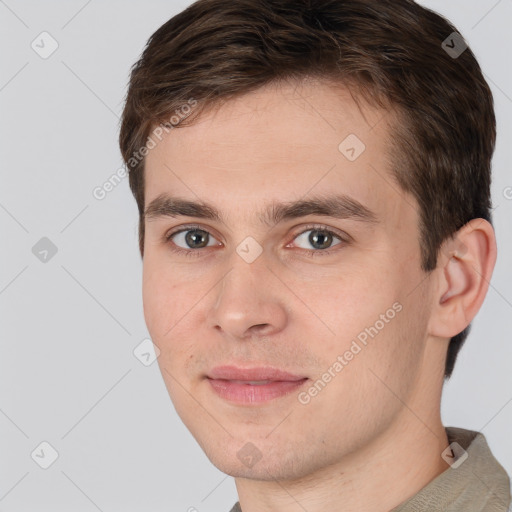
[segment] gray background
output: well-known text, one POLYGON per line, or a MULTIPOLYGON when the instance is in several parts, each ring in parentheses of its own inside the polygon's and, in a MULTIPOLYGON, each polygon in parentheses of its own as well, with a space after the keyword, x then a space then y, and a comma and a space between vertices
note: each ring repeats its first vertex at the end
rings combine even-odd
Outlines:
MULTIPOLYGON (((0 146, 1 150, 0 219, 0 330, 0 511, 188 511, 227 511, 236 500, 235 482, 212 466, 176 415, 156 364, 145 366, 132 352, 148 335, 143 316, 141 293, 141 262, 137 247, 137 209, 125 179, 100 201, 92 193, 122 166, 117 141, 119 120, 130 66, 136 61, 149 35, 190 2, 154 0, 134 2, 0 0, 0 146), (30 45, 45 30, 59 43, 56 51, 44 60, 30 45), (46 440, 58 453, 58 459, 46 470, 37 465, 50 462, 50 450, 39 444, 46 440), (45 236, 57 247, 57 254, 43 254, 45 236)), ((445 387, 442 408, 444 424, 482 431, 499 461, 512 475, 512 385, 510 333, 512 329, 512 199, 512 144, 512 78, 510 69, 512 5, 511 0, 431 0, 420 2, 447 16, 459 29, 478 57, 495 96, 499 135, 494 161, 493 198, 499 255, 488 296, 459 359, 453 378, 445 387)), ((51 50, 51 40, 46 36, 43 50, 51 50)))

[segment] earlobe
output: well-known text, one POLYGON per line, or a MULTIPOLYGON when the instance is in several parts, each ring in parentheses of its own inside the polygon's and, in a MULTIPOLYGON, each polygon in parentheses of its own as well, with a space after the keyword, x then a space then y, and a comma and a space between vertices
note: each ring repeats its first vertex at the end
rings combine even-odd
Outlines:
POLYGON ((438 266, 435 272, 437 276, 437 282, 436 291, 433 297, 433 306, 429 323, 429 333, 433 336, 445 338, 451 338, 464 330, 474 318, 481 306, 486 295, 496 260, 496 244, 494 231, 490 223, 483 219, 473 219, 459 230, 454 237, 445 242, 439 256, 438 266))

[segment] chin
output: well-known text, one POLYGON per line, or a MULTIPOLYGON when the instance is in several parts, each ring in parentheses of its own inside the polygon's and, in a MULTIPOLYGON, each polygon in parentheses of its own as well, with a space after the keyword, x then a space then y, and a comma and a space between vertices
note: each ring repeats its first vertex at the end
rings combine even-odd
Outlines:
POLYGON ((307 468, 303 465, 304 461, 299 449, 286 448, 280 443, 281 451, 276 452, 270 444, 264 448, 260 442, 261 450, 251 443, 231 439, 225 446, 207 446, 201 445, 201 447, 212 464, 222 472, 236 478, 244 478, 264 481, 291 480, 306 476, 313 468, 307 468))

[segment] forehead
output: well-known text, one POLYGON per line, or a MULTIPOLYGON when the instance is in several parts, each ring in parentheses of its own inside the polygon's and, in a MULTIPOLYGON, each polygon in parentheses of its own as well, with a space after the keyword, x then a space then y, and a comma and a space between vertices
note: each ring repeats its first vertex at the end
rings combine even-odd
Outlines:
POLYGON ((145 202, 146 206, 163 193, 215 205, 228 218, 256 222, 250 213, 257 211, 259 219, 263 204, 298 200, 321 195, 344 194, 382 216, 411 215, 412 200, 393 182, 389 148, 391 124, 394 120, 394 114, 371 106, 361 101, 357 104, 348 90, 319 82, 297 84, 273 84, 227 102, 220 107, 202 113, 191 125, 173 129, 146 155, 145 176, 145 202))

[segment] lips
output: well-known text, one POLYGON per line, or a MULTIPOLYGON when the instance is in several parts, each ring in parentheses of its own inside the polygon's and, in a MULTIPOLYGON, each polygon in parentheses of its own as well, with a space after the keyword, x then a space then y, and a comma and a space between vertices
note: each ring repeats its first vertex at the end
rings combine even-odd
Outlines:
POLYGON ((216 379, 246 381, 296 381, 304 379, 304 376, 295 375, 272 367, 241 368, 233 366, 219 366, 211 370, 208 375, 209 378, 216 379))
POLYGON ((250 405, 270 401, 288 394, 302 386, 309 378, 294 374, 276 368, 268 367, 242 368, 231 366, 219 366, 210 371, 207 378, 214 392, 223 399, 234 403, 250 405))

